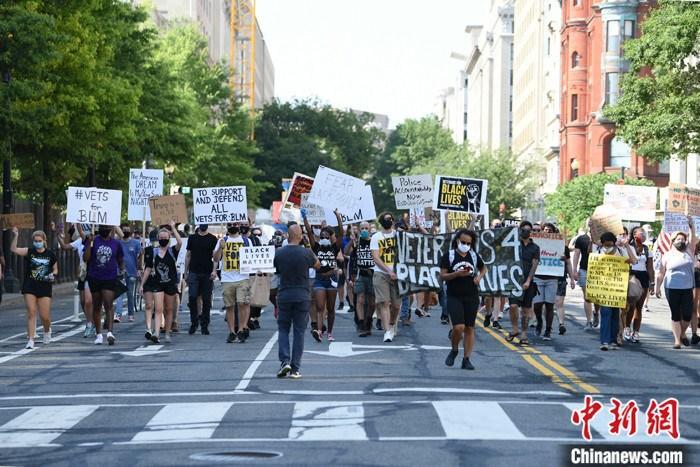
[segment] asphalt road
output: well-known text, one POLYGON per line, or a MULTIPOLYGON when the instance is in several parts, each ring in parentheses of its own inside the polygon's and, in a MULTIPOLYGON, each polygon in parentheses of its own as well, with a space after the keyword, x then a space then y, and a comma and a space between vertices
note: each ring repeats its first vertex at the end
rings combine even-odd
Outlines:
MULTIPOLYGON (((645 410, 651 399, 677 398, 680 403, 680 435, 687 466, 700 464, 700 391, 700 347, 672 351, 669 314, 663 301, 653 300, 651 312, 645 313, 640 344, 630 344, 617 351, 602 352, 598 348, 597 332, 584 332, 580 294, 576 290, 567 301, 567 333, 547 343, 531 335, 532 346, 507 344, 502 333, 479 326, 473 360, 475 372, 445 367, 448 327, 440 324, 438 311, 402 329, 393 344, 383 344, 379 331, 367 338, 356 337, 350 313, 338 313, 334 344, 318 343, 307 334, 301 380, 277 379, 276 325, 271 312, 263 313, 262 326, 243 344, 227 344, 223 314, 213 315, 210 336, 175 334, 172 345, 147 345, 143 338, 143 313, 137 314, 137 322, 116 324, 117 345, 95 346, 82 336, 83 325, 70 322, 73 296, 63 295, 55 300, 53 311, 54 343, 24 351, 25 318, 20 304, 3 305, 0 315, 0 465, 47 466, 215 465, 226 462, 259 465, 452 465, 487 466, 513 464, 521 466, 566 465, 570 445, 584 446, 580 428, 570 421, 572 411, 581 408, 586 394, 607 405, 592 423, 594 443, 604 445, 669 443, 669 436, 647 437, 645 410), (608 433, 610 396, 625 402, 635 400, 640 406, 637 437, 615 436, 608 433)), ((216 290, 215 310, 221 308, 220 291, 216 290)), ((181 322, 187 323, 188 313, 181 313, 181 322)))

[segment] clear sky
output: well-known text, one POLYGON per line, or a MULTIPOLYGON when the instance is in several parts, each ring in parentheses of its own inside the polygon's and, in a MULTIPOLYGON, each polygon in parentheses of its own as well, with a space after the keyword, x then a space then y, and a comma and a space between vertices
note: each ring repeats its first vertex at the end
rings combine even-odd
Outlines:
POLYGON ((406 118, 417 118, 432 113, 435 100, 440 90, 456 83, 460 62, 449 57, 452 51, 466 53, 467 36, 464 32, 466 24, 481 24, 488 9, 489 0, 257 0, 257 16, 275 66, 275 96, 284 101, 299 97, 317 97, 322 101, 341 108, 351 108, 389 115, 392 128, 406 118))

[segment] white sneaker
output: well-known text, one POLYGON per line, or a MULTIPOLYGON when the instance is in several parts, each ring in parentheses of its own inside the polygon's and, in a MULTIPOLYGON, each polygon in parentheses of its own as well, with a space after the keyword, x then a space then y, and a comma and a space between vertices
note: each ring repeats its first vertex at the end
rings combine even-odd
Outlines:
POLYGON ((102 345, 103 343, 103 336, 101 333, 96 335, 96 338, 94 342, 95 345, 102 345))
POLYGON ((631 340, 634 343, 638 343, 639 341, 639 334, 636 330, 632 335, 631 340))
POLYGON ((52 336, 51 329, 48 330, 50 331, 45 332, 43 336, 43 341, 44 345, 46 345, 50 344, 52 336))
POLYGON ((629 327, 625 327, 623 331, 623 337, 625 341, 630 341, 632 337, 632 332, 630 328, 629 327))
POLYGON ((116 340, 114 334, 113 336, 112 332, 108 332, 107 335, 108 345, 114 345, 115 341, 116 340))
POLYGON ((34 349, 34 341, 33 339, 29 339, 27 343, 25 348, 28 349, 34 349))
POLYGON ((393 337, 393 333, 391 329, 390 329, 386 331, 384 335, 384 342, 392 342, 394 335, 393 337))

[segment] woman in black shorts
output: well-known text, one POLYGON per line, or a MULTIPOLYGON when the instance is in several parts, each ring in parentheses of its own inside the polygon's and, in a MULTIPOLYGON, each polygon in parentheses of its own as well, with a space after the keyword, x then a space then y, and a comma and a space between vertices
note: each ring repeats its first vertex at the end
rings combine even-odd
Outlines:
POLYGON ((145 270, 141 285, 142 295, 149 278, 153 277, 152 287, 155 305, 155 326, 153 331, 147 330, 146 337, 154 343, 159 343, 160 330, 164 321, 165 335, 165 342, 170 344, 172 320, 178 283, 177 276, 177 258, 182 242, 174 223, 171 223, 171 229, 161 228, 158 232, 158 247, 151 248, 151 254, 146 256, 145 270), (176 246, 170 247, 171 230, 176 240, 176 246))
POLYGON ((475 232, 465 229, 460 229, 455 234, 450 250, 445 253, 441 259, 440 265, 442 278, 447 284, 447 307, 453 329, 451 336, 452 349, 448 355, 445 362, 447 366, 453 366, 458 353, 459 342, 464 334, 464 357, 462 363, 462 369, 474 370, 474 368, 470 361, 470 356, 473 349, 475 334, 474 328, 476 316, 479 306, 479 284, 482 278, 486 273, 486 267, 476 248, 477 236, 475 232))
POLYGON ((17 255, 24 257, 26 262, 25 273, 25 278, 22 285, 22 291, 27 309, 27 332, 28 336, 27 349, 33 349, 36 329, 36 312, 38 308, 44 331, 43 344, 49 344, 51 340, 51 319, 50 312, 52 292, 52 284, 58 272, 57 259, 55 253, 47 248, 46 234, 42 231, 35 231, 32 235, 33 243, 31 248, 17 248, 18 230, 15 226, 12 230, 13 234, 11 245, 11 251, 17 255))

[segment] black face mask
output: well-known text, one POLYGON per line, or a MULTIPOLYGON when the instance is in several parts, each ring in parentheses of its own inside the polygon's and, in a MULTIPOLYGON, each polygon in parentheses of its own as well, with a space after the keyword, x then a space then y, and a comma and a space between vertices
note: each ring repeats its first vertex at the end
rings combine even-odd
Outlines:
POLYGON ((124 238, 126 239, 130 237, 131 237, 132 233, 129 231, 124 231, 123 234, 124 238))
POLYGON ((528 229, 521 229, 520 232, 520 236, 522 239, 526 239, 530 238, 531 231, 528 229))
POLYGON ((105 238, 109 237, 110 233, 111 233, 111 229, 107 228, 99 228, 98 233, 101 237, 105 238))
POLYGON ((236 226, 232 226, 227 229, 228 234, 234 236, 239 234, 240 232, 240 228, 236 226))
POLYGON ((161 247, 165 247, 169 245, 170 241, 169 239, 159 239, 158 242, 161 247))
POLYGON ((202 232, 206 232, 208 229, 208 224, 202 224, 199 226, 199 230, 202 232))
POLYGON ((243 234, 247 234, 249 231, 249 227, 245 226, 241 226, 240 228, 240 232, 243 234))
POLYGON ((393 223, 393 219, 387 217, 387 218, 382 219, 380 222, 381 226, 385 229, 389 229, 392 227, 393 223))

